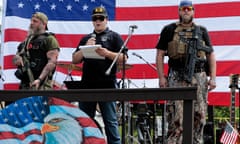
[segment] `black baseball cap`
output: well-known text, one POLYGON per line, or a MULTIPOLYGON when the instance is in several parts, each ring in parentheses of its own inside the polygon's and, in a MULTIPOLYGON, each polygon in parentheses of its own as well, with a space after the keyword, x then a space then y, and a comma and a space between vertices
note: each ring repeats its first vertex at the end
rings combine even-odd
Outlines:
POLYGON ((92 17, 95 16, 99 16, 97 15, 107 17, 108 15, 106 9, 103 7, 97 7, 95 8, 94 8, 92 13, 92 17))

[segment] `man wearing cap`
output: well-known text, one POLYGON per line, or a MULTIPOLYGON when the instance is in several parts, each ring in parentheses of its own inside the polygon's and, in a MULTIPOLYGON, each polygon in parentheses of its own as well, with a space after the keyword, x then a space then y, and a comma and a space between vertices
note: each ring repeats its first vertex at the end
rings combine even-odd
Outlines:
MULTIPOLYGON (((81 82, 81 89, 98 89, 113 88, 117 88, 116 82, 116 78, 117 66, 115 63, 112 68, 110 74, 106 74, 106 72, 111 65, 113 61, 118 54, 124 42, 119 34, 111 30, 107 27, 108 17, 107 10, 103 7, 96 7, 92 13, 92 21, 94 28, 93 32, 83 37, 80 41, 78 46, 72 56, 72 62, 75 64, 83 62, 83 72, 81 82), (97 44, 102 46, 96 49, 96 53, 105 59, 96 59, 88 58, 84 57, 81 49, 79 49, 79 46, 88 45, 94 45, 97 44)), ((95 117, 96 108, 96 104, 98 103, 103 118, 107 140, 109 144, 119 144, 121 143, 119 134, 117 117, 116 112, 116 102, 80 102, 79 105, 82 110, 88 114, 91 118, 95 117)), ((119 56, 116 63, 123 63, 127 60, 126 51, 125 49, 119 56)))
MULTIPOLYGON (((182 0, 179 5, 179 21, 167 25, 163 28, 161 32, 161 36, 156 46, 157 50, 156 63, 158 72, 159 80, 159 87, 182 87, 197 86, 197 99, 194 103, 194 121, 193 144, 203 144, 203 129, 206 122, 207 104, 207 100, 208 90, 213 90, 216 86, 216 61, 214 53, 210 40, 207 29, 193 22, 194 12, 194 7, 191 1, 187 0, 182 0), (188 65, 189 59, 186 57, 190 55, 188 48, 197 52, 193 54, 194 59, 197 56, 195 65, 188 65), (168 67, 169 67, 167 76, 165 76, 164 71, 164 57, 166 54, 168 57, 168 67), (187 75, 186 71, 188 68, 192 73, 189 74, 191 75, 187 75), (194 42, 200 42, 196 45, 190 45, 194 42), (201 46, 206 49, 200 49, 200 45, 201 46)), ((182 126, 183 114, 183 101, 168 101, 167 104, 167 112, 166 110, 168 124, 167 141, 168 144, 182 144, 182 131, 184 130, 182 126)))
POLYGON ((59 46, 58 42, 52 33, 46 32, 47 28, 48 18, 43 12, 37 12, 32 15, 27 37, 18 47, 17 52, 13 59, 13 62, 18 68, 14 75, 21 80, 19 88, 22 89, 51 89, 52 85, 51 80, 56 67, 56 64, 59 53, 59 46))

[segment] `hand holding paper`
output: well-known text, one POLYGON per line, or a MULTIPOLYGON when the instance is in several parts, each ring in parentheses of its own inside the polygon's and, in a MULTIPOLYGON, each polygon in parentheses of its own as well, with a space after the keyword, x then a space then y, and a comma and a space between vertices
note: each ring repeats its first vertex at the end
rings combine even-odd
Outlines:
POLYGON ((79 47, 82 51, 83 52, 83 56, 86 58, 101 59, 105 59, 105 57, 101 56, 97 53, 96 52, 95 50, 98 48, 101 48, 101 45, 85 45, 83 46, 79 46, 79 47))

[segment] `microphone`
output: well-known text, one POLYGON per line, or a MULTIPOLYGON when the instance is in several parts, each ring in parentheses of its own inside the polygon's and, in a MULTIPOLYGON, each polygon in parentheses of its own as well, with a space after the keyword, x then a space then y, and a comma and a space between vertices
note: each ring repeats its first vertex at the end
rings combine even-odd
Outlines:
POLYGON ((96 35, 97 34, 94 33, 90 34, 90 38, 88 40, 89 43, 87 44, 95 45, 96 43, 96 35), (89 40, 90 40, 90 41, 89 42, 89 40))
POLYGON ((143 57, 138 54, 134 52, 133 51, 132 55, 136 56, 142 59, 142 58, 143 57))
POLYGON ((139 27, 136 25, 130 25, 129 27, 133 29, 137 29, 139 27))
POLYGON ((91 36, 91 38, 96 38, 96 34, 94 33, 92 33, 91 36))

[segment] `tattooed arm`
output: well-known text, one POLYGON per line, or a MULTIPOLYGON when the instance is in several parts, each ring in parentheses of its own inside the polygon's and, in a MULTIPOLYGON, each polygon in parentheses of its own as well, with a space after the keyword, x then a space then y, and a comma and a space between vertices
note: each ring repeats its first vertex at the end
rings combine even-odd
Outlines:
POLYGON ((32 86, 34 86, 38 89, 42 81, 54 70, 56 66, 59 53, 59 49, 54 49, 47 52, 48 63, 45 66, 40 75, 32 84, 32 86))

